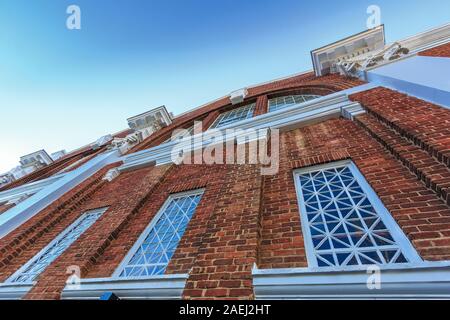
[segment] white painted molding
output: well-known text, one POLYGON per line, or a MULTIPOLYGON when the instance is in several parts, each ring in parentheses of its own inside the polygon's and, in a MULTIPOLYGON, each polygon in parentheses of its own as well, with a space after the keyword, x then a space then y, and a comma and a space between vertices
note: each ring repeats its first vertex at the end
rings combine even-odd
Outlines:
POLYGON ((243 88, 232 92, 230 95, 230 100, 233 105, 240 103, 241 103, 244 101, 248 94, 248 92, 247 88, 243 88))
POLYGON ((63 195, 71 190, 106 165, 115 162, 119 159, 117 150, 113 150, 99 155, 89 161, 78 168, 64 175, 46 186, 32 196, 0 215, 0 239, 45 208, 63 195))
POLYGON ((34 284, 35 283, 13 283, 15 284, 7 283, 0 283, 0 300, 17 300, 21 299, 30 291, 34 284))
POLYGON ((416 54, 425 50, 431 49, 431 48, 445 44, 450 42, 450 23, 448 23, 443 25, 420 33, 402 40, 398 41, 402 46, 407 48, 410 50, 410 54, 416 54))
POLYGON ((112 168, 114 169, 110 169, 103 178, 103 180, 107 180, 109 182, 113 181, 116 178, 120 175, 120 171, 116 168, 112 168))
POLYGON ((350 105, 342 107, 342 116, 347 119, 352 120, 354 120, 354 117, 361 114, 365 113, 365 111, 361 105, 359 104, 353 104, 355 105, 350 105))
POLYGON ((381 288, 370 290, 367 285, 369 278, 373 273, 369 273, 365 267, 356 267, 339 270, 332 268, 320 268, 310 269, 306 268, 253 270, 253 282, 256 299, 304 299, 308 300, 319 299, 450 299, 450 262, 424 262, 419 264, 408 264, 386 267, 380 267, 381 288))
POLYGON ((57 175, 41 180, 23 185, 18 187, 0 192, 0 203, 3 202, 9 201, 11 202, 17 199, 19 199, 25 196, 30 196, 38 192, 44 188, 52 184, 63 177, 65 175, 57 175))
POLYGON ((351 36, 320 48, 311 51, 311 55, 314 69, 316 76, 321 76, 330 73, 338 72, 335 69, 335 64, 342 61, 362 54, 366 54, 383 48, 385 44, 385 38, 384 25, 382 25, 351 36))
POLYGON ((127 121, 131 129, 135 129, 137 130, 151 127, 158 126, 160 120, 164 125, 170 125, 172 122, 172 117, 168 112, 165 106, 160 106, 162 107, 155 108, 149 111, 132 117, 127 119, 127 121))
POLYGON ((80 283, 76 285, 66 285, 62 293, 62 299, 69 300, 98 300, 104 292, 112 292, 121 299, 136 299, 140 300, 147 299, 173 299, 180 300, 189 274, 181 274, 179 275, 169 275, 135 278, 108 278, 86 279, 81 279, 80 283))
POLYGON ((364 72, 411 57, 422 51, 450 42, 450 23, 446 24, 415 35, 411 37, 388 44, 385 43, 384 30, 384 26, 380 26, 349 37, 318 49, 311 51, 311 55, 315 73, 318 76, 330 73, 338 73, 349 76, 364 77, 364 72))
MULTIPOLYGON (((343 108, 349 112, 356 110, 360 107, 359 103, 351 102, 348 98, 346 92, 342 92, 323 97, 303 103, 294 105, 280 110, 268 113, 224 126, 217 129, 213 129, 181 141, 173 141, 148 149, 131 154, 124 157, 124 164, 118 169, 124 171, 139 168, 152 161, 158 165, 166 164, 171 162, 171 152, 175 146, 179 146, 183 143, 190 145, 192 150, 200 149, 211 143, 211 139, 219 133, 225 137, 225 142, 235 138, 238 142, 245 138, 247 142, 252 141, 246 135, 245 130, 255 130, 259 132, 257 139, 266 139, 269 129, 278 129, 285 131, 328 119, 333 118, 337 118, 343 114, 343 108)), ((371 86, 361 86, 364 91, 371 86)), ((358 92, 355 88, 350 92, 358 92)))

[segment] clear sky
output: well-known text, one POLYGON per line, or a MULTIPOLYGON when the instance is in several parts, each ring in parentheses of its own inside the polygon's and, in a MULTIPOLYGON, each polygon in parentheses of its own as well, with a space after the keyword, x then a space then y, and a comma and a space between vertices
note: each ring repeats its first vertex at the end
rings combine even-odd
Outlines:
POLYGON ((227 94, 232 90, 311 69, 310 50, 364 30, 368 16, 366 10, 370 4, 381 6, 381 21, 385 24, 387 41, 393 41, 450 21, 450 0, 407 1, 377 0, 364 1, 237 0, 0 0, 0 152, 0 172, 7 171, 17 164, 20 156, 44 148, 50 153, 62 149, 71 150, 93 141, 103 135, 119 131, 127 127, 126 118, 164 104, 175 115, 227 94), (81 30, 67 30, 66 25, 66 9, 71 3, 81 7, 81 30))

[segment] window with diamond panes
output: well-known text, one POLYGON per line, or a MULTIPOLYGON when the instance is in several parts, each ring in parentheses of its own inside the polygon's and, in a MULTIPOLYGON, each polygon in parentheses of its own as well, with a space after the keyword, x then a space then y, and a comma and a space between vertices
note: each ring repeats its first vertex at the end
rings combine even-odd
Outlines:
POLYGON ((170 196, 156 217, 155 217, 141 237, 124 260, 124 264, 120 266, 117 273, 119 277, 138 277, 158 275, 164 274, 165 270, 179 243, 190 221, 203 194, 203 190, 170 196))
POLYGON ((225 112, 219 115, 217 119, 211 127, 212 128, 219 128, 229 124, 232 123, 250 118, 252 117, 254 112, 255 107, 254 103, 242 107, 225 112))
POLYGON ((284 96, 270 99, 269 102, 269 112, 277 111, 278 110, 297 104, 303 103, 320 97, 321 96, 315 95, 291 95, 287 96, 284 96))
POLYGON ((12 276, 8 282, 17 283, 25 283, 34 281, 38 276, 42 272, 55 260, 73 243, 91 226, 95 223, 100 216, 107 210, 107 208, 103 208, 89 211, 84 214, 64 231, 52 242, 20 269, 12 276))
POLYGON ((326 166, 316 170, 312 169, 308 171, 297 171, 295 175, 301 210, 303 228, 307 238, 308 261, 317 267, 339 267, 365 265, 388 265, 406 263, 418 260, 418 257, 408 240, 367 183, 354 164, 346 162, 331 166, 326 166))

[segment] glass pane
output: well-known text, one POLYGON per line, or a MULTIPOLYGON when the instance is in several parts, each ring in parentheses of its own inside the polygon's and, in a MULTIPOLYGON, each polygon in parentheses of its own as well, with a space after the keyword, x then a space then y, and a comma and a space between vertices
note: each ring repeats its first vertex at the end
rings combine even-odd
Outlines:
POLYGON ((64 231, 56 238, 57 240, 51 243, 40 253, 39 253, 26 264, 23 270, 19 270, 19 273, 14 275, 9 282, 33 282, 41 272, 42 272, 74 242, 91 226, 95 223, 95 222, 108 208, 101 208, 103 209, 94 210, 86 213, 64 231))
POLYGON ((254 102, 253 104, 248 105, 235 109, 229 111, 221 114, 211 128, 217 128, 239 121, 247 119, 252 117, 254 112, 255 106, 254 102))
POLYGON ((119 277, 134 277, 158 275, 163 274, 173 255, 202 196, 202 192, 197 194, 183 195, 176 197, 171 197, 163 208, 164 208, 154 226, 149 230, 147 235, 139 246, 135 251, 123 269, 120 273, 119 277))
POLYGON ((308 223, 314 253, 318 266, 340 266, 378 264, 388 264, 407 263, 408 261, 399 246, 393 238, 350 169, 348 165, 342 165, 336 167, 304 173, 297 176, 302 194, 302 200, 306 211, 303 215, 308 223))
POLYGON ((269 112, 277 111, 278 110, 298 104, 306 102, 321 97, 317 95, 289 95, 291 96, 286 96, 274 98, 269 100, 269 112))

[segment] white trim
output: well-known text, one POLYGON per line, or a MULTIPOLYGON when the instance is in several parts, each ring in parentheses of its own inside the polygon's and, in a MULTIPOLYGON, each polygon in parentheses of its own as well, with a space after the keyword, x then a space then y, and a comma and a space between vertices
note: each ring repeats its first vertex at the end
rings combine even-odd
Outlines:
POLYGON ((450 299, 450 261, 442 262, 424 262, 419 265, 399 265, 386 268, 380 267, 381 286, 379 290, 370 290, 367 286, 368 279, 373 273, 362 267, 341 271, 324 268, 315 269, 311 268, 275 269, 253 269, 253 283, 256 299, 305 299, 309 300, 318 299, 450 299))
POLYGON ((48 185, 32 196, 19 204, 0 215, 0 239, 38 213, 63 195, 71 190, 90 177, 95 173, 106 165, 113 163, 119 159, 119 154, 117 150, 113 150, 99 155, 89 161, 78 168, 64 175, 59 179, 48 185))
POLYGON ((185 287, 186 281, 190 275, 186 274, 178 274, 176 275, 168 275, 148 277, 132 278, 113 278, 81 279, 80 283, 76 285, 66 285, 60 297, 64 300, 98 300, 103 293, 108 292, 112 292, 121 299, 135 299, 139 300, 150 299, 174 299, 178 300, 182 298, 182 293, 185 287))
POLYGON ((214 129, 218 129, 231 125, 231 124, 246 120, 252 118, 254 114, 256 106, 256 105, 255 101, 254 103, 250 103, 230 110, 220 113, 218 117, 215 120, 210 126, 207 130, 214 129), (233 113, 243 109, 248 109, 246 114, 246 118, 243 120, 239 120, 231 122, 229 124, 218 127, 217 127, 224 118, 229 114, 233 113), (248 115, 251 111, 251 117, 248 117, 248 115))
POLYGON ((0 283, 0 300, 18 300, 24 297, 32 288, 34 284, 34 282, 31 282, 27 283, 0 283))
MULTIPOLYGON (((286 76, 281 77, 249 86, 245 87, 248 89, 254 88, 268 84, 269 84, 277 82, 296 77, 310 73, 314 72, 313 68, 310 70, 293 74, 286 76)), ((175 116, 174 119, 178 118, 205 107, 210 105, 223 99, 229 98, 229 94, 228 96, 223 96, 214 100, 210 101, 199 106, 189 110, 181 113, 181 114, 175 116)))
POLYGON ((56 181, 62 178, 65 174, 60 174, 45 179, 33 182, 0 192, 0 202, 4 202, 22 198, 24 196, 29 196, 34 194, 38 192, 44 188, 52 184, 56 181))
MULTIPOLYGON (((369 90, 375 86, 371 84, 363 85, 325 96, 303 103, 293 105, 289 107, 230 124, 216 129, 212 129, 200 134, 195 135, 191 138, 194 142, 192 148, 194 150, 204 148, 219 130, 227 140, 238 138, 232 134, 227 134, 227 129, 231 129, 235 130, 240 129, 244 130, 249 129, 257 130, 272 129, 278 129, 285 131, 332 118, 337 118, 344 114, 348 108, 355 109, 360 108, 360 103, 349 101, 348 94, 369 90)), ((171 163, 171 153, 173 148, 181 143, 178 141, 172 141, 157 146, 124 156, 124 164, 118 169, 122 171, 133 170, 154 162, 157 165, 161 165, 171 163)), ((266 138, 263 134, 257 139, 266 138)), ((190 145, 191 140, 187 139, 190 145)))
MULTIPOLYGON (((302 231, 304 238, 306 254, 309 267, 314 268, 318 267, 310 228, 308 226, 308 218, 306 214, 306 209, 302 189, 299 180, 299 175, 306 173, 339 167, 348 167, 380 218, 386 226, 394 240, 401 249, 406 258, 412 263, 420 263, 423 261, 418 254, 411 243, 395 220, 378 197, 376 193, 368 183, 363 175, 351 160, 342 160, 320 165, 313 166, 294 170, 293 174, 300 214, 302 231)), ((335 267, 334 271, 347 270, 349 266, 343 267, 335 267)))
MULTIPOLYGON (((178 193, 169 195, 169 196, 161 207, 158 212, 145 229, 141 234, 132 247, 128 252, 122 261, 116 269, 112 276, 118 278, 123 270, 128 264, 129 262, 145 240, 148 235, 155 226, 163 214, 166 209, 174 199, 195 195, 202 195, 206 189, 200 188, 202 189, 197 189, 178 193)), ((120 279, 127 279, 124 277, 120 279)))
POLYGON ((168 125, 172 123, 172 118, 164 105, 159 107, 158 107, 145 112, 135 116, 128 118, 127 121, 128 123, 132 122, 136 122, 137 120, 142 119, 146 117, 151 115, 152 116, 158 113, 159 112, 163 119, 166 123, 168 125))
POLYGON ((401 45, 411 50, 409 54, 414 54, 448 43, 450 40, 450 22, 445 24, 414 35, 410 37, 398 41, 401 45))
MULTIPOLYGON (((316 77, 324 75, 324 64, 328 64, 330 69, 331 69, 333 63, 335 63, 344 56, 350 56, 355 53, 354 45, 358 42, 365 41, 367 46, 364 48, 370 52, 380 49, 385 43, 385 34, 384 25, 381 25, 374 28, 366 30, 330 44, 317 49, 312 50, 311 53, 312 62, 316 77), (337 49, 345 50, 345 53, 340 53, 340 56, 336 56, 336 51, 337 49), (375 38, 379 38, 379 42, 373 42, 375 38)), ((359 47, 357 50, 361 50, 359 47)))
MULTIPOLYGON (((20 282, 14 282, 13 280, 20 275, 31 265, 43 255, 52 247, 58 242, 62 239, 81 221, 88 215, 101 213, 102 214, 107 211, 108 207, 103 207, 105 208, 101 208, 90 210, 85 212, 78 218, 66 228, 55 238, 46 246, 36 254, 26 263, 21 267, 5 281, 6 284, 10 284, 15 285, 22 283, 20 282)), ((83 233, 89 229, 88 227, 84 232, 80 233, 78 237, 74 241, 75 242, 83 233)), ((73 242, 66 249, 61 252, 62 255, 73 243, 73 242)), ((59 257, 55 257, 46 268, 55 260, 59 257)), ((99 216, 94 222, 99 218, 99 216)), ((43 268, 42 272, 45 270, 43 268)))

